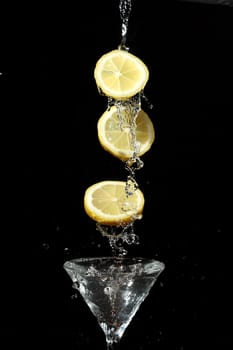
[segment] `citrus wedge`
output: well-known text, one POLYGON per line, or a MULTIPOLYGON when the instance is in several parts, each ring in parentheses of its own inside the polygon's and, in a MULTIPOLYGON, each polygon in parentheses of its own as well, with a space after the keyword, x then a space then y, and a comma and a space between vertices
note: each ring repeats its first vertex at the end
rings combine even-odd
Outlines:
POLYGON ((153 124, 148 115, 141 109, 136 117, 135 134, 132 134, 132 130, 129 129, 134 126, 130 125, 133 122, 129 120, 129 116, 126 111, 124 115, 124 109, 120 112, 121 114, 119 118, 117 108, 116 106, 112 106, 109 110, 105 111, 98 121, 97 126, 98 136, 100 144, 103 148, 114 156, 124 161, 128 160, 129 158, 133 157, 135 150, 138 157, 147 152, 151 147, 154 141, 155 137, 155 133, 153 124))
POLYGON ((127 182, 119 181, 103 181, 95 184, 89 187, 86 191, 84 195, 84 208, 88 216, 95 221, 101 224, 106 225, 115 226, 129 223, 135 220, 140 218, 143 210, 144 204, 144 196, 142 192, 138 189, 130 196, 126 196, 125 187, 127 182))
POLYGON ((145 86, 149 78, 149 72, 147 67, 139 58, 132 54, 127 51, 118 49, 109 52, 105 54, 97 61, 94 72, 94 77, 97 85, 105 95, 109 96, 115 99, 124 99, 129 98, 135 95, 142 90, 145 86))

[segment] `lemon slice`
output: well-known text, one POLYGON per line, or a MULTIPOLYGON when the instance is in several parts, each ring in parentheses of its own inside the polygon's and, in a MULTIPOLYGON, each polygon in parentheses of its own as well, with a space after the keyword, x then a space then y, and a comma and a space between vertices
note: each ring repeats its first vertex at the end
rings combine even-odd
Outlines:
POLYGON ((121 113, 119 118, 117 108, 116 106, 112 106, 110 109, 103 113, 103 114, 98 121, 97 126, 98 136, 100 144, 103 148, 114 156, 124 161, 128 160, 129 158, 133 157, 135 150, 138 157, 147 152, 151 147, 154 141, 155 137, 155 133, 153 124, 151 120, 147 114, 141 109, 136 117, 135 136, 130 129, 134 126, 129 124, 133 122, 129 120, 129 118, 127 111, 124 114, 124 109, 119 113, 121 113))
POLYGON ((115 99, 124 99, 129 98, 133 96, 142 90, 146 84, 149 78, 149 72, 147 67, 139 58, 132 54, 128 52, 123 50, 118 49, 109 52, 105 54, 97 61, 96 66, 94 71, 94 75, 97 85, 105 95, 109 96, 115 99))
POLYGON ((126 224, 140 218, 143 210, 144 204, 144 196, 142 192, 138 189, 131 195, 127 197, 125 190, 126 182, 122 181, 103 181, 95 184, 89 187, 86 191, 84 195, 84 208, 88 216, 95 221, 101 224, 105 225, 116 226, 122 224, 126 224))

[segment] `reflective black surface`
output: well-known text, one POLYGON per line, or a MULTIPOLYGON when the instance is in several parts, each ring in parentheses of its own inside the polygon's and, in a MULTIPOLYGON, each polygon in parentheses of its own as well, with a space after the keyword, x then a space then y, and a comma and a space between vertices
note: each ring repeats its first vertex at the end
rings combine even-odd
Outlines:
MULTIPOLYGON (((233 69, 232 40, 233 14, 230 7, 170 1, 134 1, 129 24, 128 44, 130 51, 140 57, 150 68, 150 79, 144 92, 154 107, 151 111, 144 105, 154 123, 157 137, 153 147, 143 158, 145 165, 136 176, 146 200, 143 219, 134 226, 140 238, 140 245, 129 249, 131 255, 140 255, 156 258, 166 264, 165 270, 126 332, 121 344, 121 349, 165 349, 174 350, 211 349, 216 346, 220 349, 228 349, 233 342, 230 319, 232 314, 231 271, 231 227, 230 220, 231 154, 232 87, 233 69)), ((10 143, 18 159, 17 165, 8 153, 9 146, 4 151, 13 168, 11 174, 13 179, 7 189, 16 186, 20 193, 9 198, 11 215, 8 226, 13 222, 18 227, 3 235, 2 262, 1 333, 8 348, 12 342, 30 348, 54 349, 61 348, 66 350, 104 348, 105 344, 104 335, 83 301, 72 289, 70 280, 62 267, 65 261, 75 257, 109 255, 110 250, 106 241, 95 229, 95 224, 85 215, 82 202, 85 189, 95 182, 107 179, 124 179, 126 174, 121 162, 104 151, 99 145, 96 130, 97 120, 106 108, 108 100, 98 94, 93 76, 94 64, 102 54, 117 47, 120 41, 120 20, 116 1, 101 0, 97 2, 83 2, 75 5, 59 4, 52 8, 41 4, 35 9, 30 9, 25 28, 21 29, 14 55, 17 75, 13 76, 11 97, 8 106, 13 107, 10 130, 15 129, 17 137, 10 143), (20 215, 21 220, 16 219, 13 209, 20 215)))
POLYGON ((233 1, 231 0, 179 0, 181 1, 197 3, 202 3, 211 5, 213 5, 211 4, 216 5, 233 6, 233 1))

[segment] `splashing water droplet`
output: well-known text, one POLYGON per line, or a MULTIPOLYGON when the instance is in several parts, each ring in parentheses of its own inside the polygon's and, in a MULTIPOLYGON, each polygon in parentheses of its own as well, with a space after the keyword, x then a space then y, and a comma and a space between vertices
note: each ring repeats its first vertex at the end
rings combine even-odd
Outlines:
POLYGON ((127 196, 131 195, 137 190, 138 186, 135 176, 135 171, 141 169, 144 165, 143 161, 139 157, 140 148, 140 144, 137 140, 136 135, 136 126, 137 128, 136 120, 139 113, 141 109, 141 93, 139 93, 134 96, 126 100, 115 100, 111 98, 108 98, 108 108, 111 108, 112 105, 115 105, 117 110, 117 116, 119 121, 119 125, 121 130, 126 130, 128 133, 130 142, 130 146, 132 150, 132 157, 128 159, 125 163, 125 167, 129 174, 127 178, 126 191, 127 196))
POLYGON ((139 244, 139 238, 134 232, 134 222, 136 219, 140 219, 140 216, 138 216, 134 215, 133 218, 135 220, 127 224, 122 225, 118 225, 117 227, 108 226, 106 225, 102 225, 98 223, 96 225, 96 229, 101 233, 103 237, 107 237, 108 241, 109 244, 112 250, 113 255, 116 256, 123 257, 127 255, 128 251, 124 248, 124 244, 132 245, 133 244, 139 244))
POLYGON ((78 297, 79 296, 78 293, 75 293, 71 295, 71 299, 74 300, 76 300, 78 297))
POLYGON ((126 202, 123 203, 121 207, 121 210, 125 212, 131 212, 136 210, 136 209, 134 206, 133 208, 131 203, 126 201, 126 202))
POLYGON ((127 32, 127 26, 124 22, 122 25, 122 35, 123 37, 126 36, 127 32))
POLYGON ((141 94, 141 96, 146 103, 148 108, 151 109, 154 107, 153 104, 152 104, 144 93, 144 91, 141 91, 140 96, 141 94))
POLYGON ((66 254, 66 255, 70 253, 70 249, 67 247, 65 247, 64 250, 64 254, 66 254))
POLYGON ((129 175, 127 178, 126 187, 125 185, 125 190, 127 197, 128 197, 134 194, 135 190, 136 191, 138 187, 138 185, 136 181, 133 177, 129 175))
POLYGON ((72 286, 73 289, 79 290, 79 283, 77 281, 73 283, 72 286))

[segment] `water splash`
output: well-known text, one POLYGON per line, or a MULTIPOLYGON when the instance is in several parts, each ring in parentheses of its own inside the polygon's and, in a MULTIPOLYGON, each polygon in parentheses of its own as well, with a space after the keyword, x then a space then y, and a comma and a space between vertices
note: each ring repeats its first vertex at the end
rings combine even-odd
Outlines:
MULTIPOLYGON (((128 252, 125 248, 124 245, 126 244, 130 245, 135 244, 139 244, 139 237, 135 234, 134 229, 134 221, 131 222, 127 224, 121 224, 115 227, 99 224, 101 223, 96 223, 96 229, 103 235, 101 236, 107 237, 110 246, 112 250, 112 254, 115 256, 122 257, 126 256, 128 252)), ((136 216, 135 219, 136 221, 136 216)))
POLYGON ((116 100, 110 97, 108 99, 108 109, 110 109, 113 105, 116 106, 117 112, 117 116, 119 120, 119 125, 121 130, 125 129, 129 130, 130 146, 132 151, 132 155, 125 163, 125 168, 128 172, 126 184, 126 195, 131 196, 137 190, 138 186, 136 179, 136 171, 141 169, 144 165, 143 161, 139 158, 140 146, 136 137, 136 120, 139 113, 141 109, 141 97, 145 97, 144 96, 143 92, 141 92, 128 99, 124 100, 116 100))
MULTIPOLYGON (((124 161, 124 166, 128 174, 127 177, 125 189, 126 197, 132 196, 139 187, 139 186, 136 180, 136 171, 140 170, 144 165, 144 163, 139 156, 140 152, 140 147, 136 137, 136 129, 137 125, 136 123, 137 117, 141 109, 141 102, 142 98, 146 101, 149 108, 153 107, 145 96, 143 90, 130 98, 122 100, 117 100, 111 97, 108 97, 108 111, 112 106, 116 106, 116 112, 119 122, 119 126, 122 131, 125 130, 129 131, 130 147, 132 151, 132 155, 128 160, 124 161)), ((97 223, 96 228, 103 236, 108 238, 109 243, 112 250, 113 255, 124 257, 128 252, 123 245, 127 244, 139 244, 139 237, 134 232, 134 223, 136 219, 141 219, 142 215, 136 215, 136 208, 132 208, 132 206, 128 206, 126 201, 120 210, 125 211, 129 210, 133 213, 129 224, 120 224, 116 227, 107 226, 97 223)))

